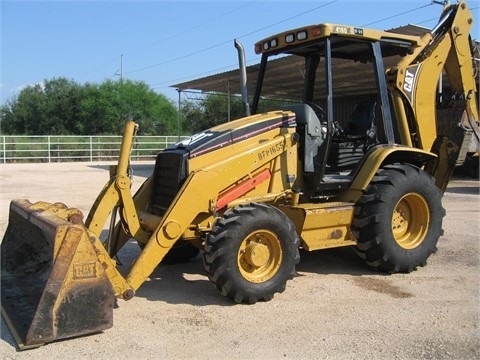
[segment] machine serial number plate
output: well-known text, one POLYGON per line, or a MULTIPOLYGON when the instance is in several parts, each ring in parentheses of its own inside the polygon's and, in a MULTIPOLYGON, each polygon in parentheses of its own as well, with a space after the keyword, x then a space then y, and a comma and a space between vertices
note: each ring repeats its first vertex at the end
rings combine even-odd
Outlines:
POLYGON ((335 33, 344 34, 349 34, 350 32, 350 28, 345 26, 334 26, 333 30, 335 33))
POLYGON ((363 29, 359 28, 354 28, 346 26, 334 26, 333 28, 333 32, 340 34, 348 34, 363 35, 363 29))

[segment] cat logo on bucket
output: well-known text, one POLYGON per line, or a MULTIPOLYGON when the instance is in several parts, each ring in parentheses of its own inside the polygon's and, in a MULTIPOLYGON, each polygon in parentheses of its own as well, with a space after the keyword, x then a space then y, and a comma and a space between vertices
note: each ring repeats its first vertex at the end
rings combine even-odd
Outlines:
POLYGON ((96 271, 95 262, 91 261, 93 262, 89 262, 77 263, 73 265, 73 269, 74 279, 79 279, 92 278, 96 277, 96 271))

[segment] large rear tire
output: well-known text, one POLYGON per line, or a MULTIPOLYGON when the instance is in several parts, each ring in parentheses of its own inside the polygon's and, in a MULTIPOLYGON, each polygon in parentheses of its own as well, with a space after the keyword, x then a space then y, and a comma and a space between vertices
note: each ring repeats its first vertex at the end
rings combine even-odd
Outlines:
POLYGON ((436 247, 439 237, 443 234, 442 223, 445 212, 441 203, 442 194, 440 190, 435 184, 433 177, 421 169, 408 164, 396 164, 387 166, 378 171, 371 183, 355 207, 355 212, 352 224, 352 230, 358 240, 356 251, 363 260, 372 268, 390 273, 403 272, 407 273, 413 271, 419 266, 424 266, 429 256, 436 251, 436 247))
POLYGON ((204 252, 204 262, 206 271, 210 280, 223 295, 228 297, 239 303, 247 303, 252 304, 258 301, 268 301, 272 299, 275 293, 282 293, 285 289, 287 280, 293 278, 295 271, 295 266, 299 261, 300 257, 298 248, 300 241, 292 221, 283 213, 270 205, 256 204, 242 205, 225 212, 224 216, 216 222, 207 239, 204 252))

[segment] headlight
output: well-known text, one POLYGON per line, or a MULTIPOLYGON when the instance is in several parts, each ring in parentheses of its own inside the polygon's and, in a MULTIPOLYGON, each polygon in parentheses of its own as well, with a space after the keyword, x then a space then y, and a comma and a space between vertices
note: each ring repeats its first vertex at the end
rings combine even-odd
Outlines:
POLYGON ((297 40, 301 41, 302 40, 306 40, 307 38, 307 32, 305 31, 301 31, 297 33, 297 40))
POLYGON ((292 43, 295 39, 294 34, 287 34, 285 37, 285 42, 288 43, 292 43))

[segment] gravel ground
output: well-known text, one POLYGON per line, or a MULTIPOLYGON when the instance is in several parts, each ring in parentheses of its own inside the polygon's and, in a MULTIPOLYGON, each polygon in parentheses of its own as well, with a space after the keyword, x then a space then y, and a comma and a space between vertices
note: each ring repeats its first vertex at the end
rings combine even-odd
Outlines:
MULTIPOLYGON (((3 318, 1 324, 0 359, 281 359, 480 359, 480 252, 480 228, 479 221, 480 205, 479 182, 470 180, 454 180, 446 191, 443 201, 447 214, 444 220, 444 236, 439 240, 438 252, 429 259, 428 265, 410 274, 386 275, 369 270, 349 248, 303 253, 295 278, 288 282, 286 292, 276 295, 272 301, 253 305, 238 305, 223 297, 208 280, 204 272, 201 257, 182 265, 160 265, 131 301, 119 301, 119 308, 114 310, 114 327, 99 334, 51 343, 36 349, 19 352, 3 318)), ((87 212, 108 176, 107 164, 88 163, 68 164, 0 164, 0 234, 4 233, 7 222, 9 200, 15 198, 27 198, 33 201, 60 201, 87 212)), ((119 254, 123 265, 121 271, 127 272, 138 251, 136 244, 130 243, 119 254)), ((136 189, 153 167, 148 163, 135 163, 134 167, 134 182, 136 189)))

